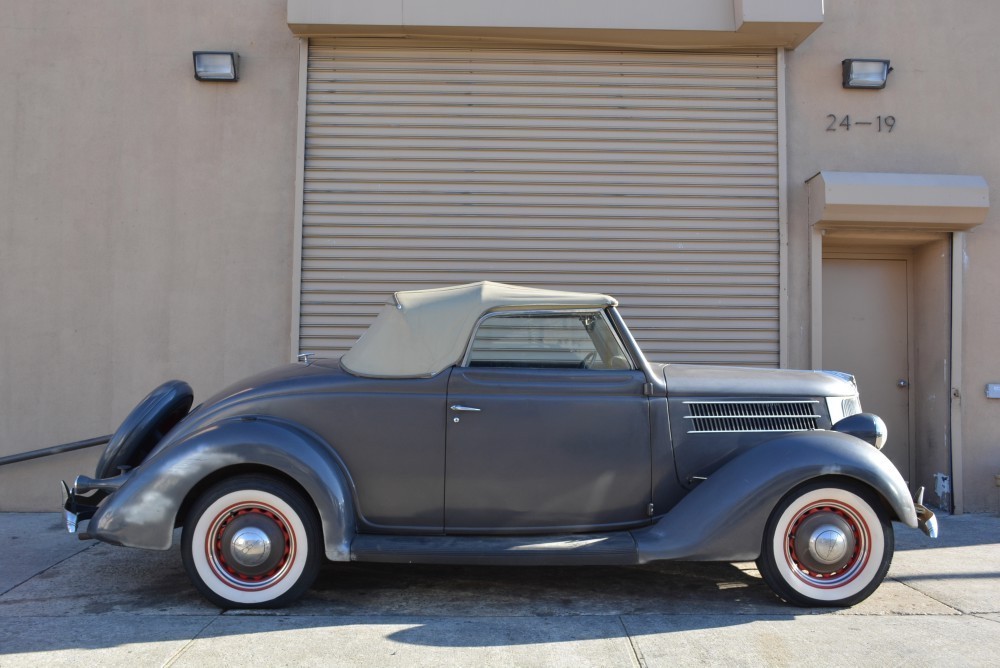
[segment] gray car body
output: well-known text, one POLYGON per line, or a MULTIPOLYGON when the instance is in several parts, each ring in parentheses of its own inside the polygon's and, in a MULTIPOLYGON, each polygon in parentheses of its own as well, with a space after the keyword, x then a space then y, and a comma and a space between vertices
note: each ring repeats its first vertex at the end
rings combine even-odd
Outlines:
POLYGON ((296 484, 313 503, 322 524, 326 557, 331 560, 418 561, 445 563, 642 563, 655 560, 751 560, 759 556, 767 518, 783 496, 805 482, 826 477, 858 480, 878 492, 893 519, 917 527, 915 508, 902 477, 879 450, 853 436, 833 431, 824 398, 855 393, 854 385, 838 375, 819 372, 647 363, 613 306, 606 310, 634 361, 634 370, 473 369, 456 366, 429 378, 379 379, 351 375, 334 360, 284 366, 244 381, 207 400, 172 429, 138 467, 122 475, 89 523, 87 535, 113 544, 166 550, 189 505, 215 480, 247 471, 268 472, 296 484), (683 426, 685 401, 706 400, 810 400, 820 410, 819 428, 807 431, 692 435, 683 426), (562 538, 563 549, 523 551, 526 536, 540 543, 562 538), (484 407, 480 413, 454 415, 448 406, 466 403, 484 407))

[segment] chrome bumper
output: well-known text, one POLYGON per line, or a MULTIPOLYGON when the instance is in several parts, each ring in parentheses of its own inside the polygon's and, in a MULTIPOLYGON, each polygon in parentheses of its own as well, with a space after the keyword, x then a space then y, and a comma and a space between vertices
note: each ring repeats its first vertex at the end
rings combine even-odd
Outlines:
POLYGON ((65 482, 61 481, 64 515, 67 531, 71 534, 77 534, 82 541, 92 538, 87 532, 79 532, 80 522, 89 521, 96 513, 101 501, 119 488, 127 479, 129 475, 127 472, 115 477, 99 480, 80 475, 76 478, 73 488, 69 488, 65 482))
POLYGON ((61 481, 64 517, 67 530, 70 534, 77 534, 81 540, 86 540, 90 536, 85 532, 78 533, 80 522, 87 521, 97 512, 97 501, 91 502, 88 498, 86 501, 77 496, 75 488, 71 491, 64 481, 61 481))
POLYGON ((931 538, 938 538, 938 524, 937 519, 933 512, 922 504, 924 492, 924 488, 920 487, 915 498, 914 503, 917 518, 918 528, 931 538))
POLYGON ((938 538, 938 523, 934 513, 924 506, 920 504, 915 504, 918 523, 918 528, 931 538, 938 538))

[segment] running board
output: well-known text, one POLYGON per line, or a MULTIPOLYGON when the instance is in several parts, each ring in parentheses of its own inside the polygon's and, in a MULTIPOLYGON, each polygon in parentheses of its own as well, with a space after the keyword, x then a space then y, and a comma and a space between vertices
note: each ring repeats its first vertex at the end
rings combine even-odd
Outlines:
POLYGON ((637 546, 630 533, 623 531, 602 534, 543 536, 413 536, 358 534, 351 544, 351 561, 394 563, 490 565, 632 565, 638 563, 637 546))

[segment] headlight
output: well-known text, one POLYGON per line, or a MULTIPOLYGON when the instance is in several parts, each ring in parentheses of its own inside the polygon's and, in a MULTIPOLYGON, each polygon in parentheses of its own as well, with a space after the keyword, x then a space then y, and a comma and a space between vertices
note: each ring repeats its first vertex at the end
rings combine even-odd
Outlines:
POLYGON ((839 420, 833 426, 833 430, 851 435, 869 443, 878 449, 882 448, 887 438, 887 428, 884 422, 876 415, 869 413, 859 413, 839 420))

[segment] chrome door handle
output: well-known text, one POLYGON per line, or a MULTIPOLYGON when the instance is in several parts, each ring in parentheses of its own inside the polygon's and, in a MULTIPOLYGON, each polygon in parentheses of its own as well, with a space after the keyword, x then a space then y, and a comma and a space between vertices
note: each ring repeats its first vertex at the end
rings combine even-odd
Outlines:
POLYGON ((457 404, 450 406, 450 410, 458 412, 480 412, 481 409, 473 407, 464 406, 457 404))

